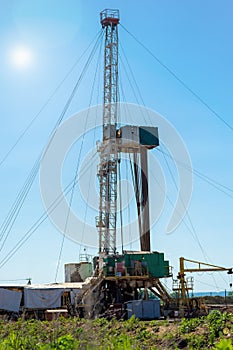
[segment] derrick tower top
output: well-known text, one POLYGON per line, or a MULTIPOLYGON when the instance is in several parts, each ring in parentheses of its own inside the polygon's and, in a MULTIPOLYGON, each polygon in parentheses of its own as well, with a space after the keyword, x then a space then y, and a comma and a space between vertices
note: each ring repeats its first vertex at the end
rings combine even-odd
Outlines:
POLYGON ((114 26, 115 25, 119 24, 119 10, 115 9, 104 9, 100 14, 100 21, 102 25, 103 28, 110 25, 114 26))

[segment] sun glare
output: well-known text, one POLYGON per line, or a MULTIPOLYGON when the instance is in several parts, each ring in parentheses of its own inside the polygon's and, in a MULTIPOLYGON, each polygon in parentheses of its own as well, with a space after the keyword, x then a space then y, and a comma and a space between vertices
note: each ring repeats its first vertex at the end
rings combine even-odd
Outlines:
POLYGON ((11 55, 11 60, 13 65, 18 68, 24 68, 28 67, 31 64, 32 60, 32 53, 29 48, 23 47, 17 47, 13 49, 11 55))

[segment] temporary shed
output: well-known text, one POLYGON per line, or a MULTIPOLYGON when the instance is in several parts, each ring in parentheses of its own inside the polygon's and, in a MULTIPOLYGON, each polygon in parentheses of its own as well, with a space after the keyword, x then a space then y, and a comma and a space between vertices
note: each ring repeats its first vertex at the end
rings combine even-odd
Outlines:
POLYGON ((14 312, 19 312, 22 296, 22 292, 20 291, 11 290, 4 288, 0 288, 0 309, 2 310, 14 312))
POLYGON ((81 283, 65 283, 43 284, 31 285, 25 286, 24 291, 24 305, 25 309, 53 309, 62 307, 62 298, 65 292, 69 292, 71 302, 73 305, 74 301, 75 295, 79 293, 87 282, 81 283))

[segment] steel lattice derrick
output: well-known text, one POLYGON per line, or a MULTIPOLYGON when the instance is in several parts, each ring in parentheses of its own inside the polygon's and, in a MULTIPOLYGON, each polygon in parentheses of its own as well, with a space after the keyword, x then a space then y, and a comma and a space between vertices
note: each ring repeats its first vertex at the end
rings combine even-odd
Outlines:
POLYGON ((101 22, 102 26, 105 30, 104 66, 104 90, 103 113, 103 141, 100 147, 100 163, 98 173, 100 188, 99 216, 97 221, 97 225, 99 233, 99 253, 114 254, 116 251, 116 223, 117 201, 117 167, 118 155, 116 141, 117 108, 118 94, 118 31, 117 26, 119 22, 119 10, 106 10, 101 13, 101 22))

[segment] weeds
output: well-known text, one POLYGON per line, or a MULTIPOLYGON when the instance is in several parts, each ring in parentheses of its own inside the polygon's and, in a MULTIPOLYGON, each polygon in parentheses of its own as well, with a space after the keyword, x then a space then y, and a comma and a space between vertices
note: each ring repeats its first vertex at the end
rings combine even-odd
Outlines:
POLYGON ((228 321, 229 323, 232 319, 232 315, 226 312, 222 313, 220 311, 214 310, 216 311, 212 311, 207 317, 207 322, 209 326, 210 335, 212 335, 212 338, 219 337, 217 336, 221 335, 224 329, 227 324, 228 321))
POLYGON ((49 322, 35 320, 11 322, 0 321, 0 350, 91 350, 128 350, 132 349, 137 350, 144 350, 194 349, 233 350, 232 342, 233 318, 232 314, 226 313, 222 313, 214 311, 206 317, 194 319, 184 319, 179 322, 174 324, 163 321, 140 321, 133 316, 128 321, 118 321, 115 319, 108 321, 105 319, 87 320, 75 319, 60 319, 49 322))
POLYGON ((215 349, 218 350, 233 350, 232 341, 229 339, 221 339, 221 341, 216 345, 215 349))
POLYGON ((203 319, 201 318, 195 318, 191 319, 183 319, 182 318, 181 323, 179 328, 181 333, 189 333, 195 331, 198 326, 203 322, 203 319))

